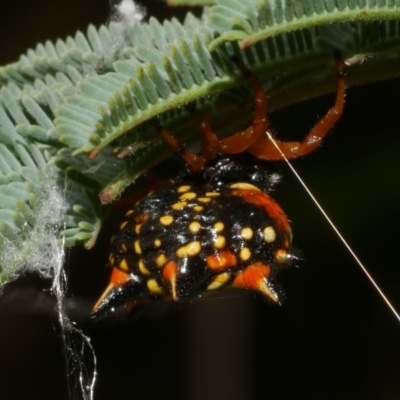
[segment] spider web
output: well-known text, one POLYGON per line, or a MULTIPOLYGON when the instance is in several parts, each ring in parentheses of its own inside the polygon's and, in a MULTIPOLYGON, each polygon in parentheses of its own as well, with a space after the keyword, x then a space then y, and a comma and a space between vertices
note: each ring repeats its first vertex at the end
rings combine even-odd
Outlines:
MULTIPOLYGON (((52 258, 56 267, 54 271, 52 290, 57 300, 57 308, 59 323, 61 328, 64 354, 67 373, 69 398, 72 399, 94 400, 94 392, 97 376, 97 361, 95 352, 89 337, 65 314, 65 299, 68 286, 67 275, 65 269, 65 246, 53 244, 51 259, 52 258)), ((110 13, 109 22, 119 22, 120 28, 115 35, 112 42, 109 47, 104 49, 104 54, 113 51, 122 45, 127 30, 138 21, 142 20, 144 16, 144 9, 136 5, 133 0, 110 0, 110 13)), ((101 67, 101 59, 93 65, 93 69, 101 67)), ((84 76, 86 77, 90 76, 90 71, 84 76)), ((68 190, 67 186, 63 190, 68 190)), ((54 198, 58 198, 57 194, 54 198)))
MULTIPOLYGON (((69 399, 93 400, 95 395, 94 391, 97 377, 97 361, 95 352, 90 339, 77 324, 66 314, 66 295, 68 291, 68 276, 67 271, 68 263, 66 259, 65 240, 60 234, 67 226, 66 219, 69 205, 66 199, 69 188, 67 181, 60 185, 60 172, 51 163, 41 172, 38 206, 36 210, 36 220, 32 235, 33 244, 28 258, 23 267, 10 270, 6 284, 26 273, 35 273, 44 278, 52 280, 51 291, 56 300, 56 309, 62 342, 66 373, 69 399)), ((110 0, 110 13, 109 22, 118 23, 120 27, 108 48, 104 48, 104 56, 122 45, 128 28, 144 17, 144 10, 136 5, 132 0, 124 0, 120 1, 110 0)), ((5 266, 19 264, 13 261, 20 259, 19 249, 8 242, 7 249, 2 255, 1 264, 5 266)), ((101 67, 101 57, 84 75, 84 80, 101 67)), ((88 162, 88 171, 94 166, 88 162)), ((101 162, 101 153, 97 161, 101 162)), ((93 176, 96 171, 94 167, 93 176)))

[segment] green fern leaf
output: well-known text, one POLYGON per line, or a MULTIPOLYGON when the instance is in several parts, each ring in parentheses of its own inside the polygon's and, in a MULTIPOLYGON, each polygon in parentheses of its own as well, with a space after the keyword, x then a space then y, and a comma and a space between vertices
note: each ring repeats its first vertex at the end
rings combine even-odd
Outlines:
POLYGON ((240 47, 244 48, 261 40, 297 30, 320 26, 326 26, 335 23, 366 21, 398 20, 400 16, 400 3, 389 0, 381 1, 378 8, 375 0, 365 1, 344 0, 339 2, 332 0, 307 0, 299 1, 277 0, 272 1, 252 0, 241 1, 235 0, 216 0, 216 6, 211 8, 209 18, 209 25, 218 30, 222 34, 209 45, 212 50, 227 41, 240 41, 240 47))

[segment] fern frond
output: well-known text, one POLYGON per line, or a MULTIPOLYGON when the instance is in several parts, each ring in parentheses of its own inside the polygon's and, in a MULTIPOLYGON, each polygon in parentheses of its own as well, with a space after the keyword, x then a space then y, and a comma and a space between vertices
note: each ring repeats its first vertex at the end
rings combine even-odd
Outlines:
MULTIPOLYGON (((63 94, 57 89, 47 85, 42 81, 36 80, 33 85, 25 85, 22 91, 14 82, 2 87, 0 93, 0 249, 0 284, 11 279, 15 274, 33 264, 33 254, 39 254, 44 251, 43 247, 49 245, 46 241, 53 230, 59 231, 64 222, 62 213, 53 218, 50 211, 52 198, 62 185, 74 186, 70 180, 54 166, 54 158, 61 147, 58 134, 53 123, 54 111, 63 101, 63 94)), ((66 229, 76 228, 75 235, 68 237, 67 244, 76 244, 86 232, 85 242, 97 236, 99 222, 103 215, 97 201, 92 198, 80 187, 75 196, 71 196, 68 190, 68 199, 70 206, 66 211, 67 219, 66 229), (95 212, 90 213, 95 208, 95 212), (77 218, 78 210, 80 214, 77 218)))
MULTIPOLYGON (((228 44, 210 52, 209 47, 213 42, 213 31, 205 27, 174 29, 171 34, 170 23, 160 24, 151 20, 147 27, 147 38, 152 47, 138 45, 132 48, 130 59, 115 61, 113 65, 115 71, 86 79, 77 85, 78 93, 72 96, 57 110, 55 123, 61 136, 60 140, 67 145, 76 149, 74 154, 91 153, 92 157, 118 138, 157 116, 205 96, 215 95, 244 83, 244 79, 231 60, 232 55, 238 57, 262 79, 271 81, 272 77, 278 77, 270 86, 271 94, 276 90, 281 92, 293 87, 297 75, 301 70, 304 78, 315 75, 315 68, 326 73, 332 63, 332 53, 325 47, 329 45, 343 51, 352 59, 368 54, 386 51, 397 51, 400 44, 398 21, 387 21, 383 23, 355 23, 351 25, 336 25, 325 30, 312 29, 289 33, 260 42, 245 51, 240 50, 236 44, 228 44), (341 28, 346 35, 332 35, 332 28, 338 32, 341 28), (286 88, 282 86, 281 77, 285 76, 286 88), (290 83, 290 76, 294 77, 294 82, 290 83), (183 29, 186 37, 180 36, 183 29)), ((141 136, 137 134, 130 145, 137 146, 141 136)), ((277 108, 289 103, 287 99, 279 105, 279 97, 274 103, 277 108)), ((308 90, 307 96, 314 96, 322 93, 312 93, 308 90)), ((328 90, 325 84, 318 87, 324 91, 328 90)), ((361 74, 358 79, 367 79, 366 74, 361 74)), ((292 102, 300 100, 293 97, 292 102)))
POLYGON ((91 25, 87 29, 86 35, 79 31, 76 33, 75 37, 69 37, 64 41, 59 39, 54 44, 48 40, 45 44, 38 44, 36 48, 30 50, 15 63, 0 68, 0 83, 13 82, 21 87, 25 84, 31 84, 34 80, 39 79, 45 80, 50 76, 56 77, 60 73, 67 77, 72 72, 71 82, 77 79, 81 79, 85 74, 96 73, 92 64, 98 61, 101 57, 107 53, 107 57, 104 58, 102 66, 103 70, 111 70, 110 64, 113 62, 112 53, 113 40, 112 37, 113 32, 103 26, 98 29, 91 25))
POLYGON ((222 34, 209 45, 211 49, 219 46, 227 41, 240 41, 240 47, 244 48, 266 38, 273 37, 293 31, 337 23, 361 21, 367 21, 398 20, 400 16, 400 5, 399 1, 383 0, 379 4, 374 0, 357 0, 344 0, 340 1, 330 0, 307 0, 299 1, 277 0, 273 1, 249 0, 216 0, 216 6, 211 8, 209 18, 209 25, 218 30, 222 34))

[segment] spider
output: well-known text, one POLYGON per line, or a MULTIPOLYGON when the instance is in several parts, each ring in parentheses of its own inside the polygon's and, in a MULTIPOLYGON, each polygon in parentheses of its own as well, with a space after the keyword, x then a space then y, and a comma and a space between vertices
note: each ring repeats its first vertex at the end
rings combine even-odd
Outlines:
POLYGON ((256 291, 264 295, 274 303, 281 303, 282 295, 275 282, 277 273, 284 268, 298 264, 301 257, 291 245, 292 233, 287 217, 279 205, 270 197, 269 193, 279 177, 270 168, 270 161, 296 158, 316 150, 343 112, 345 90, 344 63, 338 55, 336 59, 337 81, 336 102, 311 130, 302 142, 284 142, 275 140, 278 150, 267 134, 269 127, 267 115, 267 95, 256 77, 243 65, 236 61, 238 67, 247 78, 254 92, 254 111, 252 124, 245 130, 220 140, 213 131, 209 123, 201 115, 193 112, 204 137, 203 151, 199 154, 190 152, 164 129, 159 132, 173 149, 186 163, 186 170, 178 177, 139 200, 126 214, 116 234, 112 237, 109 264, 112 269, 110 283, 95 305, 93 311, 93 317, 103 316, 124 303, 130 308, 151 298, 167 298, 179 303, 205 292, 228 286, 256 291))

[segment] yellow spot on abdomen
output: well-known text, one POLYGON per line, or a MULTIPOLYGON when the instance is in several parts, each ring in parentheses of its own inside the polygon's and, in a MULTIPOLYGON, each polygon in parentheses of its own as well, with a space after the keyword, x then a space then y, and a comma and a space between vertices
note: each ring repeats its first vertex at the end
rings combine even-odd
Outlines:
POLYGON ((147 286, 149 290, 152 294, 160 295, 164 294, 164 293, 161 287, 160 287, 155 279, 151 279, 147 281, 147 286))
POLYGON ((199 232, 201 228, 201 224, 199 222, 195 221, 194 221, 189 224, 189 230, 193 233, 197 233, 199 232))
POLYGON ((130 271, 129 270, 128 264, 126 260, 127 259, 123 259, 119 264, 119 268, 126 272, 130 271))
POLYGON ((278 249, 275 254, 275 260, 279 263, 285 263, 289 261, 290 259, 287 252, 283 249, 278 249))
POLYGON ((158 268, 161 268, 167 261, 167 259, 164 253, 163 253, 159 255, 156 260, 156 264, 158 268))
POLYGON ((196 193, 192 192, 187 192, 180 196, 180 199, 186 199, 190 200, 195 198, 196 197, 196 193))
POLYGON ((142 274, 143 275, 150 275, 150 272, 146 267, 142 259, 140 259, 138 265, 139 270, 142 274))
POLYGON ((220 196, 220 193, 216 192, 206 192, 205 196, 206 195, 208 197, 213 197, 220 196))
POLYGON ((174 203, 171 207, 175 210, 180 210, 187 206, 187 202, 176 202, 178 203, 174 203))
POLYGON ((204 207, 197 205, 193 207, 194 211, 199 212, 203 211, 204 207))
POLYGON ((271 226, 267 226, 263 231, 263 236, 266 243, 271 243, 275 241, 276 237, 276 233, 273 227, 271 226))
POLYGON ((245 247, 243 247, 240 251, 240 255, 239 253, 240 258, 242 261, 246 261, 250 259, 251 255, 251 252, 249 248, 245 247))
POLYGON ((134 249, 137 254, 141 254, 142 252, 142 251, 139 240, 136 240, 134 243, 134 249))
POLYGON ((225 272, 216 276, 210 284, 208 285, 207 290, 214 290, 219 288, 225 284, 229 279, 230 277, 229 273, 225 272))
POLYGON ((128 223, 128 221, 124 221, 120 226, 119 229, 122 230, 128 223))
POLYGON ((198 198, 198 200, 199 202, 208 203, 211 201, 211 198, 207 197, 202 197, 198 198))
POLYGON ((253 236, 253 230, 249 227, 244 227, 241 232, 241 235, 244 240, 250 240, 253 236))
POLYGON ((161 225, 167 226, 173 223, 174 219, 171 215, 164 215, 159 218, 161 225))
POLYGON ((177 190, 178 193, 183 193, 189 191, 191 188, 191 186, 187 185, 182 185, 184 186, 180 186, 177 190))
POLYGON ((155 239, 154 243, 154 247, 158 248, 159 247, 161 246, 161 240, 159 239, 155 239))
POLYGON ((214 248, 219 249, 221 249, 225 247, 226 245, 226 241, 225 237, 221 235, 217 235, 217 236, 213 238, 213 242, 214 248))
POLYGON ((221 232, 224 228, 224 224, 221 222, 217 222, 214 224, 214 228, 217 233, 221 232))
POLYGON ((192 257, 198 254, 201 250, 201 243, 198 241, 193 241, 181 247, 176 251, 176 255, 180 258, 192 257))

